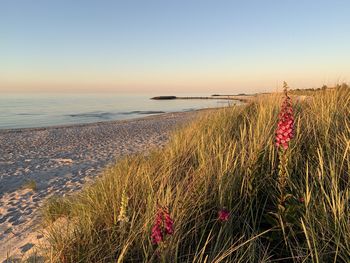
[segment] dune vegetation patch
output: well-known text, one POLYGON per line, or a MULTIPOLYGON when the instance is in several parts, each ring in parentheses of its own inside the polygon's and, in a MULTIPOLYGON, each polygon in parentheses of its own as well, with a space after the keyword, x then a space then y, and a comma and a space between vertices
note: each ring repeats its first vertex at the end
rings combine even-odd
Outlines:
POLYGON ((261 96, 244 106, 235 106, 204 113, 188 127, 175 131, 166 147, 149 153, 131 156, 106 169, 102 177, 95 183, 72 197, 52 200, 44 211, 48 223, 53 224, 59 218, 64 218, 70 229, 64 232, 60 227, 51 227, 47 236, 49 247, 47 254, 52 262, 277 262, 350 262, 350 181, 350 89, 344 86, 333 89, 324 89, 314 92, 302 101, 293 95, 286 109, 286 94, 273 94, 261 96))

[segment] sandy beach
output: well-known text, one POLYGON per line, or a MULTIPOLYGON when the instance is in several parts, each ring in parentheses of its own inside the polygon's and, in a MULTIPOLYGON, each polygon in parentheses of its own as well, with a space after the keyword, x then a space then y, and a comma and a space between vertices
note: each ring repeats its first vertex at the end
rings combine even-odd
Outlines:
POLYGON ((132 120, 103 122, 99 123, 45 128, 5 130, 0 130, 0 262, 6 262, 5 258, 9 255, 15 258, 20 258, 24 255, 35 251, 37 245, 43 237, 40 233, 40 208, 48 197, 55 195, 62 196, 78 191, 87 182, 91 182, 105 166, 112 163, 119 158, 126 155, 148 150, 154 147, 160 147, 167 142, 169 131, 180 125, 188 122, 196 116, 197 112, 182 112, 165 114, 132 120), (35 190, 28 188, 33 181, 36 188, 35 190))

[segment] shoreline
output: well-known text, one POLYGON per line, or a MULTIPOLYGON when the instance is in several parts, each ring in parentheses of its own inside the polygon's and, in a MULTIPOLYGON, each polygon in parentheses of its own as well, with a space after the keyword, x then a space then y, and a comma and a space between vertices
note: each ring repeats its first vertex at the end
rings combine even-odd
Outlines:
POLYGON ((29 253, 33 252, 42 239, 40 232, 40 209, 47 198, 54 196, 65 196, 76 192, 83 188, 87 183, 93 182, 105 168, 114 163, 119 159, 129 155, 148 151, 153 148, 162 147, 168 142, 169 136, 172 131, 194 120, 200 112, 217 110, 212 108, 186 112, 167 113, 126 120, 116 120, 83 124, 33 128, 25 128, 0 131, 0 184, 0 262, 6 259, 6 253, 9 252, 16 257, 20 257, 29 253), (35 182, 35 189, 30 189, 29 182, 35 182))
POLYGON ((19 133, 25 131, 37 131, 49 129, 59 129, 64 128, 81 127, 85 127, 91 125, 101 124, 116 123, 120 123, 132 121, 136 120, 149 119, 157 118, 157 117, 166 115, 181 114, 193 113, 197 112, 208 111, 225 108, 226 107, 215 107, 211 108, 205 108, 186 111, 167 112, 147 115, 148 116, 142 116, 133 118, 123 119, 108 120, 91 122, 84 123, 66 124, 58 125, 33 127, 11 128, 0 128, 0 136, 1 134, 12 133, 19 133))

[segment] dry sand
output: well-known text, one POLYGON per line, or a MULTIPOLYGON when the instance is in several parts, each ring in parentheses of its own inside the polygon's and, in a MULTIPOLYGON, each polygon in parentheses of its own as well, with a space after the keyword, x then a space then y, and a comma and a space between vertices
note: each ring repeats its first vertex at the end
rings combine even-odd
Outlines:
POLYGON ((172 113, 132 120, 57 127, 30 129, 0 130, 0 262, 5 262, 8 255, 14 258, 20 258, 35 251, 43 236, 40 233, 40 208, 48 197, 55 195, 63 196, 81 189, 86 182, 93 181, 103 167, 113 162, 120 157, 164 145, 168 138, 169 132, 177 125, 186 123, 195 117, 196 112, 185 112, 183 113, 172 113), (30 184, 27 182, 35 182, 37 189, 33 190, 23 187, 30 184))

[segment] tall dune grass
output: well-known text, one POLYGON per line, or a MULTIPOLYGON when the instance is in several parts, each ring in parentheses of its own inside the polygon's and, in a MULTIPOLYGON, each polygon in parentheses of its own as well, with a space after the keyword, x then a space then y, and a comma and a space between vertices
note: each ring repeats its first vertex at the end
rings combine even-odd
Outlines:
POLYGON ((95 184, 72 197, 52 201, 46 206, 44 214, 49 226, 48 236, 49 248, 46 256, 53 262, 297 262, 350 262, 350 192, 349 183, 350 161, 350 88, 321 91, 301 102, 295 102, 295 136, 288 150, 288 172, 286 191, 290 195, 283 214, 283 226, 278 218, 278 160, 274 137, 281 98, 278 94, 265 96, 245 106, 227 108, 205 114, 192 124, 174 133, 169 144, 164 149, 126 158, 106 170, 103 175, 95 184), (174 233, 167 236, 161 244, 153 245, 151 239, 151 228, 159 206, 167 207, 174 222, 174 233), (218 211, 224 208, 230 212, 229 220, 225 222, 218 220, 218 211), (120 220, 121 209, 125 209, 124 218, 120 220))

